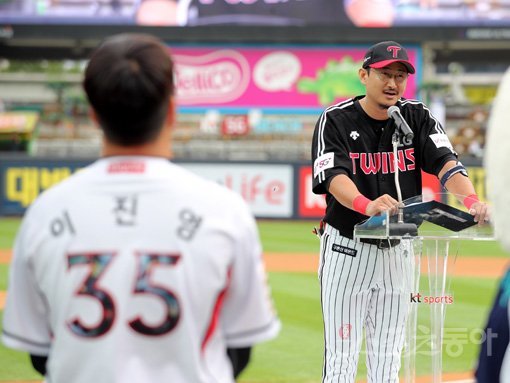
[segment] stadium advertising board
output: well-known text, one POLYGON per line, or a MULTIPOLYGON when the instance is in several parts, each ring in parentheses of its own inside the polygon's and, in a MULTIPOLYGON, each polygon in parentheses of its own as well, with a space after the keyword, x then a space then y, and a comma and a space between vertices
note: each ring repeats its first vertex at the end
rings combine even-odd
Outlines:
POLYGON ((40 193, 57 183, 67 178, 76 171, 88 163, 81 161, 48 161, 44 160, 38 161, 34 160, 30 161, 5 160, 0 161, 0 171, 1 177, 0 181, 1 191, 0 215, 11 215, 22 214, 27 207, 31 204, 40 193))
MULTIPOLYGON (((240 194, 247 202, 257 217, 272 218, 295 218, 294 207, 294 164, 268 164, 201 163, 178 162, 184 167, 210 180, 215 181, 240 194)), ((63 180, 92 161, 51 160, 28 158, 24 160, 1 159, 0 164, 0 215, 21 215, 39 194, 53 185, 63 180)))
POLYGON ((294 196, 293 179, 293 167, 290 165, 266 164, 192 164, 181 164, 191 171, 203 177, 217 182, 238 193, 247 201, 251 208, 253 213, 258 217, 273 218, 291 218, 293 215, 293 200, 294 196))
POLYGON ((313 182, 312 169, 310 166, 303 166, 299 168, 299 173, 298 204, 298 212, 300 217, 307 218, 323 217, 326 207, 325 195, 317 195, 312 192, 312 180, 313 182))
MULTIPOLYGON (((269 163, 265 162, 235 163, 219 163, 185 162, 175 161, 185 168, 203 177, 219 183, 240 194, 246 200, 256 218, 303 219, 317 219, 322 217, 326 206, 324 196, 313 194, 311 190, 312 180, 311 166, 304 163, 269 163)), ((0 158, 0 215, 21 215, 42 191, 61 181, 93 161, 65 160, 51 160, 31 158, 21 159, 0 158)), ((468 168, 478 194, 482 199, 486 199, 485 174, 483 167, 472 166, 468 168)), ((437 178, 423 172, 423 196, 435 195, 441 191, 437 178)), ((459 207, 452 197, 446 203, 459 207)))
MULTIPOLYGON (((231 47, 223 49, 212 47, 170 47, 176 61, 176 79, 178 104, 182 107, 203 107, 216 108, 220 107, 286 109, 298 108, 319 109, 345 99, 362 94, 366 92, 358 77, 358 71, 362 64, 363 57, 368 46, 339 47, 321 46, 311 48, 288 46, 273 46, 269 47, 231 47)), ((421 69, 421 49, 411 46, 407 49, 411 60, 417 69, 417 75, 409 77, 404 97, 415 98, 421 69)))
MULTIPOLYGON (((487 201, 488 194, 487 193, 486 175, 484 167, 474 166, 466 166, 467 171, 475 189, 475 192, 481 201, 487 201)), ((446 203, 457 208, 463 209, 463 204, 456 199, 453 195, 449 194, 448 196, 448 200, 446 203)))

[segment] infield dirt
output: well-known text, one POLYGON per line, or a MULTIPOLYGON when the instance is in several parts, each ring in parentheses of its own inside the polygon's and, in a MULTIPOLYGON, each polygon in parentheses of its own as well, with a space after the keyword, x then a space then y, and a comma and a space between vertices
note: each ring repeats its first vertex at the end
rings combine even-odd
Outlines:
MULTIPOLYGON (((453 276, 462 277, 479 277, 496 278, 502 276, 509 265, 510 261, 506 258, 486 256, 488 257, 458 257, 454 265, 453 276)), ((264 259, 267 271, 274 272, 313 272, 317 271, 319 260, 317 254, 305 253, 275 253, 265 252, 264 259)), ((0 264, 8 264, 11 260, 11 250, 0 250, 0 264)), ((427 274, 427 259, 422 257, 421 264, 421 270, 423 274, 427 274)))

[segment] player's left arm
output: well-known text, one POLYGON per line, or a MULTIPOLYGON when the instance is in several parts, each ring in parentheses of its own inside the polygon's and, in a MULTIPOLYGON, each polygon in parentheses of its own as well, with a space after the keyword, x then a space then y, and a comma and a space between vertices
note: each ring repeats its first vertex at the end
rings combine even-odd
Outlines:
POLYGON ((47 371, 46 366, 47 361, 48 357, 46 356, 41 356, 30 354, 30 357, 33 368, 43 376, 45 376, 47 371))
POLYGON ((272 339, 278 335, 280 328, 280 323, 272 302, 262 255, 262 247, 259 237, 256 222, 246 202, 236 195, 231 201, 231 206, 235 207, 235 213, 232 217, 230 234, 232 239, 232 259, 230 281, 221 312, 221 321, 226 340, 226 344, 229 349, 241 349, 251 347, 258 343, 272 339))
POLYGON ((482 224, 489 219, 488 205, 480 201, 463 165, 457 159, 458 156, 453 147, 444 128, 441 124, 422 103, 408 103, 415 105, 411 111, 411 115, 414 119, 413 124, 421 127, 418 134, 420 143, 418 146, 419 154, 422 164, 422 170, 432 174, 436 174, 440 181, 442 186, 455 196, 468 209, 469 213, 473 215, 476 222, 482 224))
POLYGON ((242 347, 240 348, 227 348, 227 355, 232 363, 233 371, 234 378, 236 379, 240 374, 247 366, 249 362, 250 358, 251 351, 251 347, 242 347))
POLYGON ((459 162, 451 160, 444 165, 438 175, 438 177, 445 188, 457 198, 468 210, 470 214, 474 216, 474 220, 480 224, 487 222, 490 218, 488 206, 487 204, 479 200, 473 185, 467 174, 467 172, 459 162))

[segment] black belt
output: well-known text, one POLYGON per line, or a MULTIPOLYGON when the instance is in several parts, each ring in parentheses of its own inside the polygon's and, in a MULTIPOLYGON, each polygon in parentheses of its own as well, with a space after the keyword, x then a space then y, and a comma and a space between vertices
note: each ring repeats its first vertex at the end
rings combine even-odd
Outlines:
POLYGON ((398 239, 379 239, 367 238, 363 238, 359 240, 360 242, 369 244, 377 246, 380 249, 385 249, 397 246, 400 242, 400 240, 398 239))

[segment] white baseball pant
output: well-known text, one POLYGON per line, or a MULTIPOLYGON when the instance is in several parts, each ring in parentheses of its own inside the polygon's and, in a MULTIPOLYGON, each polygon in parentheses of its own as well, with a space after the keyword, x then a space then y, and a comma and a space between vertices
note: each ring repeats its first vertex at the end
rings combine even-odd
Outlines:
POLYGON ((363 243, 341 236, 336 229, 326 224, 321 239, 319 271, 319 277, 321 289, 321 301, 324 325, 325 350, 322 383, 348 383, 355 382, 358 360, 361 348, 363 329, 365 330, 366 348, 367 379, 369 383, 389 383, 399 382, 398 376, 401 363, 401 354, 404 342, 406 322, 409 310, 412 277, 414 273, 414 260, 411 240, 405 240, 393 247, 382 249, 375 245, 363 243))

